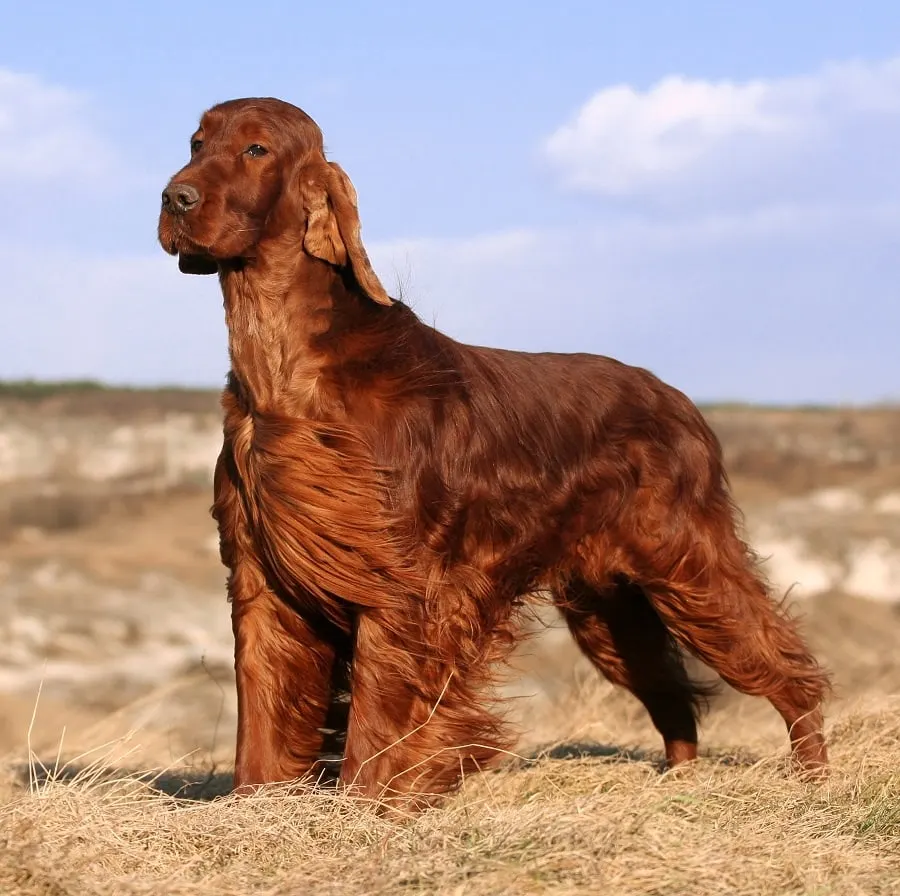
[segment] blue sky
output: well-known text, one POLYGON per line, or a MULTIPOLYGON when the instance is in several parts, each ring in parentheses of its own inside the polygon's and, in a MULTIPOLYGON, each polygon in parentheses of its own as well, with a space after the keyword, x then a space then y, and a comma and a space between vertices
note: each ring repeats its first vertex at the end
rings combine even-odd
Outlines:
POLYGON ((364 236, 377 269, 390 289, 400 280, 416 311, 458 339, 515 349, 602 352, 652 369, 699 400, 855 402, 900 398, 900 4, 885 2, 643 2, 473 3, 187 4, 164 1, 139 9, 111 3, 32 3, 5 10, 0 45, 0 255, 5 272, 0 377, 96 377, 117 382, 220 384, 227 366, 221 304, 215 279, 182 277, 154 242, 160 188, 186 158, 188 137, 204 107, 234 96, 273 95, 299 104, 321 124, 330 153, 349 173, 359 192, 364 236))

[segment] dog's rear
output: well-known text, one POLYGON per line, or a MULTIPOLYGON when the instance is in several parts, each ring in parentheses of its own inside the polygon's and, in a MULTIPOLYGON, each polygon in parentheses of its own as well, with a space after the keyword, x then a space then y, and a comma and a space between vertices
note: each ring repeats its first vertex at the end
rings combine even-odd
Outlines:
POLYGON ((403 445, 387 458, 390 469, 417 469, 409 512, 436 557, 476 568, 508 602, 531 589, 550 588, 579 646, 609 679, 631 690, 642 700, 663 736, 669 761, 673 764, 696 756, 696 717, 703 704, 703 691, 688 679, 677 646, 691 651, 741 692, 767 697, 786 720, 799 762, 811 772, 825 767, 826 759, 819 706, 828 688, 828 678, 806 648, 794 622, 772 598, 754 555, 738 533, 739 517, 731 500, 719 442, 693 402, 649 372, 598 356, 521 353, 465 346, 445 340, 441 371, 452 369, 459 387, 436 404, 425 401, 429 413, 402 414, 403 445))

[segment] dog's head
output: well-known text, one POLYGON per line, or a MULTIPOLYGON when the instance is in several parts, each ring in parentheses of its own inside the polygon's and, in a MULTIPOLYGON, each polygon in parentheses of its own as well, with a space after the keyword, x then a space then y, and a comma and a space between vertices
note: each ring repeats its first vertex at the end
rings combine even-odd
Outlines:
POLYGON ((356 191, 339 165, 325 159, 321 130, 300 108, 274 98, 229 100, 206 111, 190 140, 190 162, 173 176, 163 192, 158 229, 159 242, 166 251, 179 257, 179 269, 186 273, 215 274, 222 263, 257 258, 267 243, 296 243, 296 250, 353 274, 361 289, 375 302, 386 305, 393 303, 375 274, 361 240, 356 191))

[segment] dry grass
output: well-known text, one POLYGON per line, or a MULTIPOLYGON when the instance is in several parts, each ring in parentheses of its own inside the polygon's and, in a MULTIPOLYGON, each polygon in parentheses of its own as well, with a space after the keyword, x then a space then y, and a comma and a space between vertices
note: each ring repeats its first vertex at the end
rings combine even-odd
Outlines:
POLYGON ((834 773, 825 786, 804 785, 786 774, 780 728, 761 702, 738 703, 717 714, 705 740, 714 752, 683 774, 661 774, 644 754, 571 745, 598 732, 587 720, 602 708, 609 719, 599 733, 616 735, 618 744, 656 745, 645 720, 626 698, 603 685, 592 685, 577 698, 582 723, 574 716, 575 702, 556 708, 569 721, 569 745, 472 779, 449 804, 402 825, 378 817, 365 805, 329 792, 272 790, 251 798, 212 798, 228 789, 228 776, 181 769, 149 778, 118 770, 128 764, 118 743, 114 759, 77 760, 44 773, 38 763, 25 775, 8 764, 0 806, 0 893, 57 896, 300 894, 521 894, 525 893, 706 894, 894 894, 900 882, 900 702, 886 698, 842 711, 830 727, 834 773), (748 743, 762 759, 736 753, 732 743, 748 743))
MULTIPOLYGON (((129 702, 119 678, 82 685, 61 679, 45 693, 32 740, 43 748, 68 723, 63 762, 53 746, 29 767, 21 744, 31 709, 30 694, 0 694, 0 744, 17 750, 0 768, 0 896, 85 896, 297 894, 591 894, 770 894, 900 894, 900 610, 833 594, 811 604, 808 628, 816 652, 835 672, 839 701, 828 710, 833 776, 824 786, 804 785, 785 773, 786 736, 769 706, 725 692, 703 729, 704 758, 684 774, 658 773, 658 738, 636 701, 602 683, 554 639, 524 667, 525 686, 539 695, 519 708, 530 738, 521 751, 542 757, 471 779, 449 803, 402 826, 376 816, 369 807, 329 792, 273 790, 244 800, 227 797, 231 775, 220 770, 233 748, 233 714, 218 718, 234 687, 227 676, 171 680, 107 718, 107 709, 129 702), (173 760, 172 751, 202 749, 187 762, 173 760), (78 751, 108 741, 111 745, 79 758, 78 751), (122 737, 131 725, 144 726, 131 738, 122 737), (136 770, 162 767, 169 771, 142 775, 136 770), (585 682, 572 693, 572 673, 585 682)), ((26 616, 135 619, 135 655, 150 657, 167 645, 138 611, 128 616, 122 607, 145 599, 147 619, 165 611, 153 592, 138 590, 144 573, 159 571, 191 586, 183 600, 199 601, 203 588, 215 594, 222 614, 222 569, 206 545, 212 532, 206 491, 150 498, 136 508, 116 481, 101 495, 59 479, 59 495, 43 498, 45 481, 12 483, 0 492, 0 519, 50 530, 5 542, 3 559, 27 586, 31 569, 51 561, 84 574, 84 600, 65 590, 6 592, 26 616), (90 583, 123 590, 122 604, 98 602, 90 583)), ((873 496, 900 484, 900 408, 824 410, 751 409, 711 408, 708 416, 724 441, 741 503, 771 511, 784 496, 845 484, 873 496)), ((213 392, 49 388, 19 385, 0 391, 0 410, 19 421, 74 419, 86 428, 107 417, 130 425, 178 411, 218 419, 213 392)))

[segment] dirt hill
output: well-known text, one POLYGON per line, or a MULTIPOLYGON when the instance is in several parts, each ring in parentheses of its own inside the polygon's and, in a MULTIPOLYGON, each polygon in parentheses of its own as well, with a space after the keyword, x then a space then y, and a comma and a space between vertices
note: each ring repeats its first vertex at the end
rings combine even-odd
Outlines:
MULTIPOLYGON (((586 892, 585 869, 594 867, 616 893, 681 893, 702 879, 702 892, 890 892, 891 849, 900 850, 896 797, 883 805, 873 795, 896 765, 896 710, 891 701, 900 688, 900 409, 710 407, 705 412, 722 441, 750 540, 767 559, 767 571, 780 591, 791 590, 816 650, 835 672, 837 695, 829 711, 844 788, 821 802, 790 803, 796 793, 767 765, 742 771, 711 766, 698 783, 658 787, 652 759, 660 745, 639 706, 598 681, 560 630, 552 626, 517 659, 521 675, 508 688, 523 729, 522 753, 557 743, 548 766, 470 785, 448 814, 413 833, 392 834, 315 796, 305 806, 332 846, 315 848, 298 815, 264 804, 221 817, 211 805, 200 824, 214 827, 230 858, 215 860, 199 828, 177 828, 161 802, 124 803, 97 790, 102 775, 78 786, 51 784, 40 802, 21 802, 21 763, 30 747, 46 762, 100 746, 103 768, 194 767, 194 792, 226 790, 235 721, 230 624, 213 523, 208 515, 213 465, 221 440, 215 393, 19 385, 0 388, 0 661, 0 749, 8 752, 9 808, 0 829, 27 875, 4 893, 250 893, 265 857, 238 845, 239 832, 260 822, 295 825, 281 842, 297 862, 312 849, 336 875, 348 854, 355 863, 384 836, 394 850, 353 871, 354 888, 342 890, 300 875, 288 859, 276 861, 260 892, 540 892, 543 872, 555 892, 586 892), (107 820, 94 832, 109 878, 60 858, 64 831, 88 817, 107 820), (756 867, 757 890, 729 875, 729 861, 756 867), (198 875, 165 887, 196 847, 198 875), (772 837, 738 819, 758 810, 771 822, 772 837), (655 883, 627 856, 647 847, 655 883), (727 823, 731 832, 718 857, 707 839, 727 823), (573 812, 607 813, 582 831, 573 812), (130 862, 142 864, 145 884, 132 886, 130 862), (606 872, 589 856, 606 841, 606 872), (778 845, 792 836, 799 867, 778 845), (707 845, 690 852, 682 842, 696 835, 707 845), (624 755, 640 757, 626 766, 603 764, 624 755), (554 847, 553 826, 570 839, 554 847), (333 845, 347 834, 350 854, 333 845), (124 831, 114 845, 106 830, 124 831), (479 880, 468 888, 466 866, 479 880)), ((722 690, 703 731, 704 748, 713 756, 772 760, 783 752, 785 735, 768 705, 722 690)))

